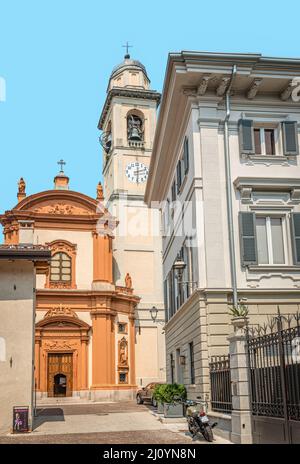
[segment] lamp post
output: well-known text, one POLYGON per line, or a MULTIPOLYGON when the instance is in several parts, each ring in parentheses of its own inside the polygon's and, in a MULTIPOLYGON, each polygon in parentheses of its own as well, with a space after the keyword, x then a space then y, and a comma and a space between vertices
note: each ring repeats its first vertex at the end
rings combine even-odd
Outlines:
POLYGON ((178 256, 174 264, 173 263, 173 267, 177 274, 178 284, 179 295, 180 305, 183 303, 183 291, 182 287, 183 281, 183 273, 186 266, 186 264, 182 258, 178 256))

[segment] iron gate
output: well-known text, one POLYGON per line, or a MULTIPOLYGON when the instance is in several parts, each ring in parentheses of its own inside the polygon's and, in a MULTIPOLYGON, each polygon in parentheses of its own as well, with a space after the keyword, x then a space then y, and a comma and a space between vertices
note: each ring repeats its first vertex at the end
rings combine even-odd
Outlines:
POLYGON ((231 385, 230 364, 230 360, 229 356, 214 356, 209 364, 210 379, 211 393, 211 409, 218 412, 230 414, 232 410, 232 400, 231 385))
POLYGON ((280 314, 278 309, 278 315, 267 324, 254 328, 247 328, 247 338, 252 416, 253 443, 300 443, 300 314, 285 316, 280 314))

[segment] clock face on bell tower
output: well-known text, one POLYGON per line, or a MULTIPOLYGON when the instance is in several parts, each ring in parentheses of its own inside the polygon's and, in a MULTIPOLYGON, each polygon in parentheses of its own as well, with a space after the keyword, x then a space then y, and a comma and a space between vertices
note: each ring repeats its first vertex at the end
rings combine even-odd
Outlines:
POLYGON ((138 162, 130 162, 126 167, 126 175, 129 181, 135 183, 143 183, 147 181, 149 169, 148 168, 144 163, 138 162))

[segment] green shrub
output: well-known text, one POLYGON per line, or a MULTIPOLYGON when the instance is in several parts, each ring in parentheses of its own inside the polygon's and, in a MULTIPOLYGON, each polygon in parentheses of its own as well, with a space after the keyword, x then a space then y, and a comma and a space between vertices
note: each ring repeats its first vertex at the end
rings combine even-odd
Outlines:
POLYGON ((162 404, 163 402, 163 396, 161 392, 161 388, 165 385, 159 384, 157 385, 156 385, 153 393, 153 397, 158 403, 162 404))
POLYGON ((173 383, 175 384, 165 384, 157 385, 154 391, 153 395, 157 402, 162 404, 163 403, 172 403, 177 399, 186 399, 187 394, 185 386, 181 384, 173 383))

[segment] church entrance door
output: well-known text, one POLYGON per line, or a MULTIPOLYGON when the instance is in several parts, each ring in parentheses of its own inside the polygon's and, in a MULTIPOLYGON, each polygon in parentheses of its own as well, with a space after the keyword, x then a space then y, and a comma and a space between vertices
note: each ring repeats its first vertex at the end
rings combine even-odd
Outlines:
POLYGON ((73 380, 73 353, 48 353, 48 396, 53 397, 72 396, 73 380))

